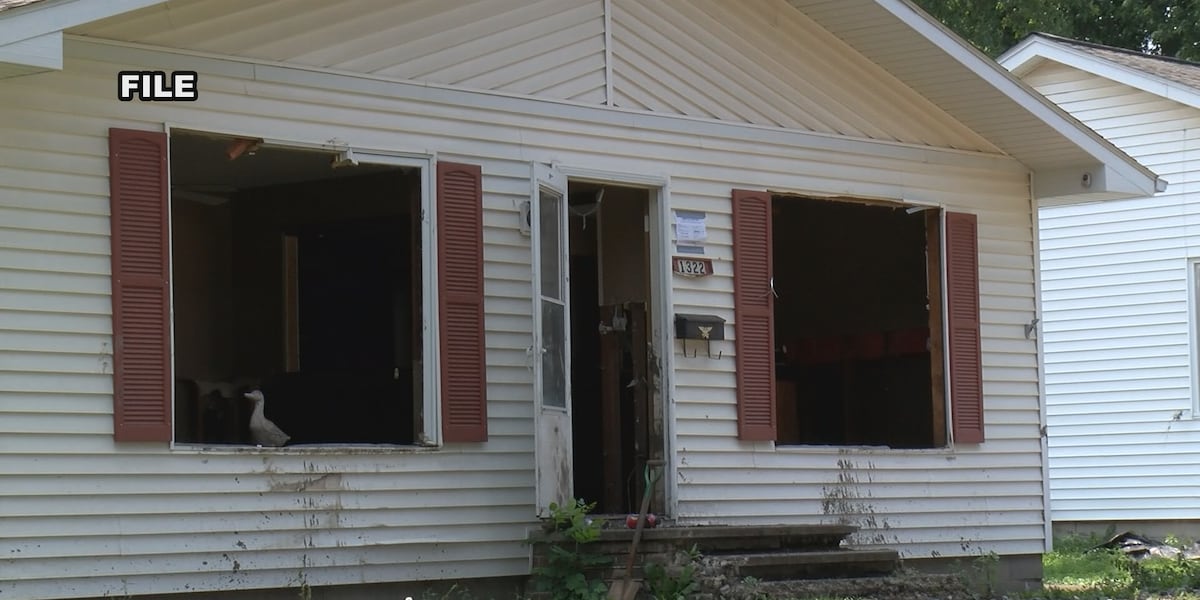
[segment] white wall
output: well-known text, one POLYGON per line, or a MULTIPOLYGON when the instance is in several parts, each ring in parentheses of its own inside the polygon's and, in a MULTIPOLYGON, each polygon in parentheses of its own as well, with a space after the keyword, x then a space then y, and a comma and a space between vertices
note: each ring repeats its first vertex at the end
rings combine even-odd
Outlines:
POLYGON ((5 597, 58 597, 297 585, 301 576, 310 585, 527 573, 527 548, 520 543, 533 516, 532 390, 525 349, 530 345, 529 244, 517 231, 518 204, 529 195, 530 160, 668 178, 671 208, 708 211, 710 255, 716 259, 716 277, 675 280, 673 311, 717 313, 733 322, 729 196, 734 187, 933 201, 979 213, 987 443, 950 450, 773 449, 772 445, 736 440, 733 341, 724 342, 724 361, 675 356, 678 514, 685 519, 739 523, 836 522, 838 509, 869 529, 861 539, 895 546, 909 556, 1040 553, 1044 545, 1035 345, 1021 329, 1033 314, 1033 246, 1027 171, 1008 157, 848 139, 481 94, 75 41, 69 43, 66 71, 7 80, 0 84, 0 513, 5 515, 6 552, 0 557, 5 597), (441 159, 483 164, 486 313, 490 442, 431 451, 166 450, 161 444, 113 444, 111 412, 107 127, 161 129, 163 123, 319 144, 335 137, 361 147, 436 154, 441 159), (194 103, 124 103, 114 100, 115 72, 129 67, 200 70, 201 99, 194 103))
POLYGON ((1188 258, 1200 257, 1200 229, 1196 228, 1200 202, 1195 193, 1200 155, 1200 111, 1065 65, 1047 62, 1024 77, 1029 84, 1169 182, 1167 192, 1148 198, 1040 210, 1044 340, 1052 507, 1054 521, 1169 520, 1200 518, 1195 499, 1200 493, 1200 422, 1193 410, 1192 365, 1196 357, 1190 346, 1188 258))

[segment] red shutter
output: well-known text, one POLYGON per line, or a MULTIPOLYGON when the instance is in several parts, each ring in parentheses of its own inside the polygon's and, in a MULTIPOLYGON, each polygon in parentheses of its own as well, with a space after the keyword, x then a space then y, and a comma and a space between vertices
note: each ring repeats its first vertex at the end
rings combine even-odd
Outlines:
POLYGON ((745 440, 775 440, 776 434, 773 311, 775 298, 771 292, 772 262, 772 229, 771 196, 768 192, 733 190, 733 234, 735 337, 737 381, 737 409, 739 438, 745 440))
POLYGON ((167 193, 167 137, 164 133, 115 129, 109 131, 111 218, 113 330, 114 346, 114 435, 116 441, 171 441, 170 289, 169 240, 167 193))
POLYGON ((474 165, 439 162, 437 168, 437 222, 442 434, 445 442, 478 442, 487 440, 487 417, 484 310, 481 167, 474 165))
POLYGON ((984 441, 984 431, 979 304, 977 221, 976 215, 947 212, 946 219, 947 318, 949 331, 949 358, 951 402, 954 438, 956 442, 979 443, 984 441))

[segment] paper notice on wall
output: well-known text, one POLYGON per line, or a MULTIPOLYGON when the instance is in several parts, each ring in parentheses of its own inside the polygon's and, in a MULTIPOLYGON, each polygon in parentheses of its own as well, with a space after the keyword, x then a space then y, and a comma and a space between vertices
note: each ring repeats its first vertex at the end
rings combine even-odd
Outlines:
POLYGON ((704 217, 700 217, 676 215, 676 240, 681 244, 701 244, 708 239, 708 230, 704 225, 704 217))
POLYGON ((707 239, 706 214, 702 212, 690 211, 675 211, 675 237, 677 249, 680 253, 699 254, 704 254, 704 245, 707 239))

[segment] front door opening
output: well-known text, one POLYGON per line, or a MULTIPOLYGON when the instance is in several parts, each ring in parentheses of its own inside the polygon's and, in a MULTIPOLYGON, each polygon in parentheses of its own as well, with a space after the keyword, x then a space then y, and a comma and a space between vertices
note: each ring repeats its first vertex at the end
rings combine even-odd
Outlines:
MULTIPOLYGON (((574 181, 569 184, 569 223, 571 290, 573 471, 575 496, 596 504, 595 512, 610 514, 636 512, 644 489, 643 470, 648 459, 660 460, 663 455, 663 412, 652 369, 654 362, 652 339, 650 236, 646 227, 651 192, 645 189, 574 181)), ((651 509, 661 511, 662 498, 656 489, 651 509)))
POLYGON ((773 250, 775 302, 777 444, 872 445, 900 448, 932 448, 946 445, 946 429, 942 342, 940 211, 889 204, 776 197, 773 202, 773 250))
POLYGON ((265 415, 291 437, 287 444, 413 443, 421 424, 422 291, 419 210, 421 200, 420 169, 341 162, 333 151, 254 146, 252 140, 177 131, 171 136, 171 212, 176 442, 251 444, 248 424, 253 405, 242 393, 256 387, 266 396, 265 415))

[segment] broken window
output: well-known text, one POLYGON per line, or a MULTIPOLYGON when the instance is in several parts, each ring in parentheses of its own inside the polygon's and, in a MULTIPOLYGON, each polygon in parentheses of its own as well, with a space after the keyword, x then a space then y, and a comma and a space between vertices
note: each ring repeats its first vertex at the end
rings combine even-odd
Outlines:
POLYGON ((882 203, 847 202, 776 196, 772 203, 774 315, 777 444, 876 445, 898 448, 933 448, 947 443, 942 340, 942 320, 940 212, 882 203))
POLYGON ((421 168, 340 161, 336 151, 259 146, 254 140, 176 131, 170 139, 171 219, 175 398, 174 414, 175 440, 186 443, 253 443, 248 426, 254 405, 243 394, 257 387, 265 396, 265 415, 291 437, 287 444, 413 443, 423 429, 422 318, 421 168))

